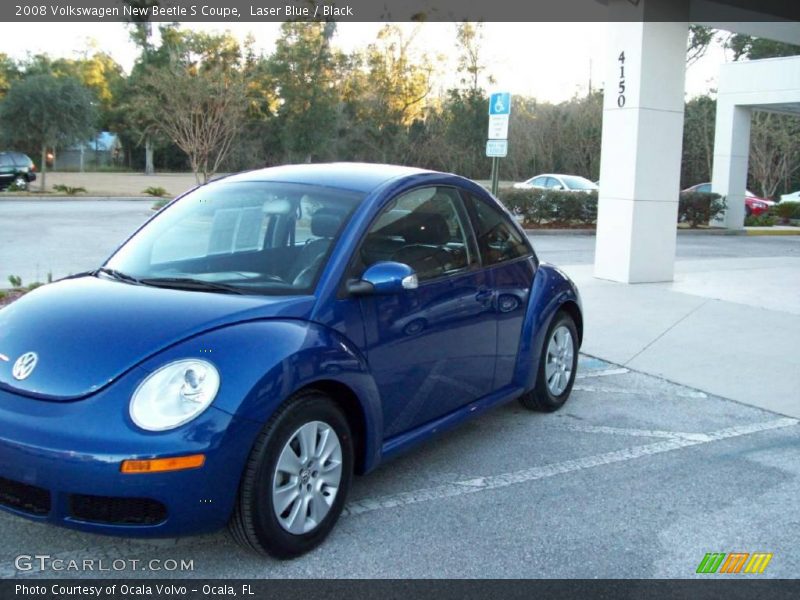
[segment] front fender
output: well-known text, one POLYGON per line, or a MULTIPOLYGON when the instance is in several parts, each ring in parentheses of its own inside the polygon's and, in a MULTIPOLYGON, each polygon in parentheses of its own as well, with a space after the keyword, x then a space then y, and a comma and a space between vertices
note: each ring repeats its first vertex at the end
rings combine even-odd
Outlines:
POLYGON ((566 303, 575 303, 578 311, 582 311, 580 296, 576 286, 568 276, 552 264, 540 263, 534 278, 524 324, 522 330, 514 380, 516 384, 526 390, 531 390, 535 386, 539 363, 547 331, 554 316, 566 303))
POLYGON ((377 387, 360 352, 348 339, 336 331, 317 324, 300 320, 277 319, 245 322, 209 331, 178 344, 141 366, 150 372, 169 362, 186 358, 201 358, 211 362, 219 369, 221 380, 219 392, 213 406, 239 418, 265 423, 279 406, 294 393, 300 389, 319 382, 333 382, 346 386, 354 393, 361 410, 364 428, 364 470, 370 470, 379 460, 383 428, 382 411, 377 387))

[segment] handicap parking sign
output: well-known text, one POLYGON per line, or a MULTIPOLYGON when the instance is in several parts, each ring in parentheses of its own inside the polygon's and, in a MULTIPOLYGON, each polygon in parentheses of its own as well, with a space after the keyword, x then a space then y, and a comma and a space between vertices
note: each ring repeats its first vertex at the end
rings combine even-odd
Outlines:
POLYGON ((489 111, 489 115, 509 115, 511 106, 511 97, 510 93, 504 92, 502 93, 495 93, 490 96, 489 111))

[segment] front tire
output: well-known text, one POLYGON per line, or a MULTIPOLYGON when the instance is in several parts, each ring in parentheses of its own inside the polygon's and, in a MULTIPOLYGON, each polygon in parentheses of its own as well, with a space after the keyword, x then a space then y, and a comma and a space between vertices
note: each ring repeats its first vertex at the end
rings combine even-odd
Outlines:
POLYGON ((535 387, 520 398, 520 403, 527 409, 543 412, 553 412, 562 407, 569 397, 573 386, 577 368, 578 352, 578 336, 574 320, 566 312, 559 312, 554 318, 548 330, 542 350, 538 367, 535 387))
POLYGON ((26 191, 28 188, 28 179, 18 174, 13 181, 13 185, 17 188, 15 189, 26 191))
POLYGON ((352 437, 346 418, 331 398, 318 391, 309 391, 298 394, 277 411, 265 426, 254 445, 243 475, 236 507, 230 523, 230 529, 234 539, 246 548, 281 559, 296 557, 311 550, 323 542, 341 514, 352 479, 354 456, 352 437))

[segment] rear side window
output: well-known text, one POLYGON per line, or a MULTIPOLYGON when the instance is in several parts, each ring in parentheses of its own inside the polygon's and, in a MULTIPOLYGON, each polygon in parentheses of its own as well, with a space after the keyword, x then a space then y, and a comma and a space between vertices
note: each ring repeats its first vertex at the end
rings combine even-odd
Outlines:
POLYGON ((532 254, 527 242, 505 213, 478 197, 468 194, 467 198, 474 220, 475 231, 482 260, 485 267, 532 254))

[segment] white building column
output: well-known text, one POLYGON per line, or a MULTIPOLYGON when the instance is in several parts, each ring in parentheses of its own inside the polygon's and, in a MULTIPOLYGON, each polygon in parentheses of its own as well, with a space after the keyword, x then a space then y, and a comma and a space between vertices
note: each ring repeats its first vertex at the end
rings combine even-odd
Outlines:
POLYGON ((594 273, 596 277, 627 283, 669 281, 673 279, 682 145, 686 45, 688 40, 688 4, 669 0, 643 0, 635 5, 627 0, 609 0, 609 21, 609 29, 603 122, 600 190, 594 273))
POLYGON ((713 225, 725 227, 729 229, 743 229, 745 214, 745 193, 747 181, 750 133, 752 110, 746 106, 738 106, 721 98, 717 102, 714 154, 712 181, 712 191, 725 197, 727 207, 725 213, 713 221, 713 225))

